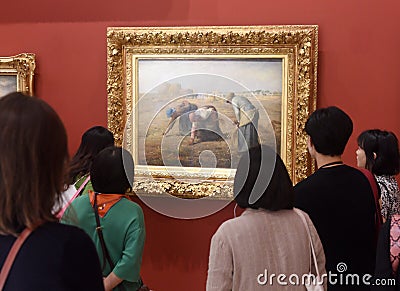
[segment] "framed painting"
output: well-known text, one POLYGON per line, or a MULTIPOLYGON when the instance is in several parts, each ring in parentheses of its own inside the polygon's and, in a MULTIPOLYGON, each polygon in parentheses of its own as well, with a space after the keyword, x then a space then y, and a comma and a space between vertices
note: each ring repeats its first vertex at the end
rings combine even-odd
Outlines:
POLYGON ((107 32, 108 94, 108 126, 114 133, 117 143, 131 151, 135 161, 135 192, 152 195, 167 194, 187 198, 211 197, 224 199, 233 197, 232 184, 240 156, 253 144, 265 144, 273 148, 279 153, 286 165, 293 182, 297 183, 311 173, 313 165, 307 152, 306 139, 303 129, 308 116, 316 107, 317 62, 318 48, 318 27, 313 25, 293 26, 207 27, 110 27, 107 32))
POLYGON ((5 95, 11 92, 17 91, 26 93, 28 95, 33 95, 33 79, 35 67, 35 55, 30 53, 23 53, 15 56, 5 57, 0 57, 0 98, 5 95))

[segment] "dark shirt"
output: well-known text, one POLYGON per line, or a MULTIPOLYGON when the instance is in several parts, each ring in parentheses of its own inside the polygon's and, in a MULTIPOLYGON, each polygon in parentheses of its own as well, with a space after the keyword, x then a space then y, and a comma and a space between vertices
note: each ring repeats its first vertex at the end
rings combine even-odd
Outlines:
POLYGON ((362 172, 346 165, 327 168, 321 168, 305 180, 295 185, 295 206, 308 213, 316 228, 322 242, 326 258, 326 270, 338 275, 335 278, 339 281, 341 273, 345 281, 346 274, 359 274, 360 286, 339 285, 339 282, 333 285, 329 285, 329 290, 369 290, 369 286, 365 286, 362 282, 362 275, 367 274, 373 275, 375 263, 376 236, 375 227, 375 205, 373 193, 368 180, 362 172), (346 271, 340 273, 337 269, 343 270, 344 265, 342 263, 346 264, 346 271))
MULTIPOLYGON (((3 291, 14 290, 22 291, 65 290, 104 290, 102 275, 99 260, 94 246, 91 240, 84 231, 72 226, 55 223, 46 223, 33 232, 25 241, 16 257, 11 269, 3 291)), ((5 236, 0 234, 0 269, 2 266, 15 239, 12 235, 5 236)))

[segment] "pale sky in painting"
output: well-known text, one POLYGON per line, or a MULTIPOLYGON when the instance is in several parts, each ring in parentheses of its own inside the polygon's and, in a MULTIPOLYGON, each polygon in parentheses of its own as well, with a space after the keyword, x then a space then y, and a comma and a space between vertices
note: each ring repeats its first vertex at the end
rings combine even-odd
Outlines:
POLYGON ((5 75, 1 75, 0 78, 0 97, 1 97, 9 93, 13 92, 17 90, 17 80, 16 75, 9 75, 11 76, 5 75))
POLYGON ((282 59, 259 59, 255 59, 203 60, 198 59, 192 60, 184 59, 147 59, 140 59, 138 68, 139 80, 139 93, 145 93, 166 82, 173 83, 179 83, 183 89, 192 89, 196 92, 236 92, 260 90, 278 91, 282 91, 282 59))

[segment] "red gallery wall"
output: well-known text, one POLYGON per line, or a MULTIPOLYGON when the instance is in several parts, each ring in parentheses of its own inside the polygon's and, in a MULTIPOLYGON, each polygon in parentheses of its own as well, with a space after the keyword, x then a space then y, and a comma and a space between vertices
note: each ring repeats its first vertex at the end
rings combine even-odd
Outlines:
MULTIPOLYGON (((106 26, 242 25, 309 24, 319 24, 318 106, 338 105, 352 116, 354 123, 354 133, 344 156, 346 162, 355 166, 356 136, 364 129, 375 127, 390 129, 400 136, 400 70, 398 29, 400 25, 400 5, 397 0, 371 1, 356 0, 296 1, 284 0, 280 1, 198 0, 131 1, 123 0, 106 1, 50 0, 31 1, 6 1, 1 5, 0 32, 0 56, 8 56, 23 52, 36 53, 37 66, 35 80, 35 93, 54 107, 63 119, 69 135, 69 146, 71 153, 77 149, 81 133, 95 124, 107 125, 106 60, 106 26)), ((198 220, 181 220, 169 218, 155 212, 142 204, 146 218, 147 235, 142 272, 145 281, 156 291, 205 290, 209 243, 211 236, 223 221, 233 216, 233 206, 231 205, 214 215, 198 220)))

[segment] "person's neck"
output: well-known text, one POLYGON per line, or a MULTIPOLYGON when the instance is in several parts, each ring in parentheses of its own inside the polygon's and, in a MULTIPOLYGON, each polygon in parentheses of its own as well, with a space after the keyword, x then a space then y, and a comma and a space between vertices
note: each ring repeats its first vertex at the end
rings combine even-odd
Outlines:
POLYGON ((315 158, 316 159, 317 167, 318 169, 324 166, 329 167, 337 166, 338 164, 343 163, 342 160, 341 155, 333 156, 328 156, 320 154, 317 154, 315 158), (337 165, 336 163, 337 161, 337 165), (333 163, 335 164, 332 164, 333 163))

